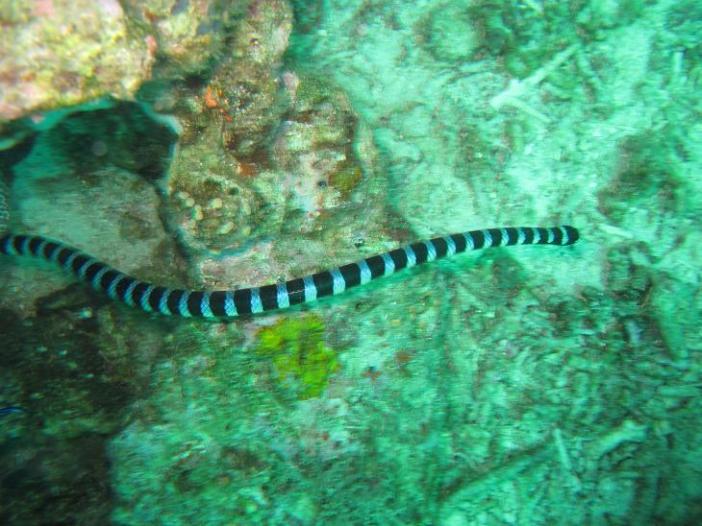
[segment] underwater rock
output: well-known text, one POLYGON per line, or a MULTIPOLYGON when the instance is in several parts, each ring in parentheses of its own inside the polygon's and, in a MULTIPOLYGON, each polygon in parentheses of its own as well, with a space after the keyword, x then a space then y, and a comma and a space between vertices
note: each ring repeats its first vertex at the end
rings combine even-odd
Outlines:
POLYGON ((222 60, 207 84, 195 89, 182 88, 174 111, 184 129, 167 183, 169 225, 192 256, 192 267, 204 286, 217 288, 260 284, 290 272, 290 261, 298 262, 300 272, 313 270, 325 252, 323 239, 312 250, 310 236, 318 235, 349 248, 350 259, 357 259, 356 248, 372 225, 383 216, 384 178, 372 178, 376 155, 368 129, 363 127, 341 88, 315 77, 281 69, 293 18, 286 2, 252 2, 245 17, 235 30, 231 55, 222 60), (288 238, 290 233, 298 244, 271 247, 268 237, 288 238), (300 240, 299 233, 309 236, 300 240))
POLYGON ((104 0, 99 2, 54 0, 50 1, 19 3, 11 2, 0 8, 2 27, 0 35, 0 121, 15 119, 31 112, 76 104, 107 95, 130 100, 143 81, 149 78, 155 58, 155 50, 150 37, 128 21, 119 2, 115 0, 104 0))
POLYGON ((344 203, 361 182, 364 176, 360 160, 354 150, 354 144, 358 136, 358 119, 345 93, 336 87, 313 77, 298 78, 293 72, 284 72, 284 78, 292 104, 286 118, 277 131, 272 147, 272 160, 277 169, 284 174, 279 184, 289 196, 286 207, 303 213, 301 231, 307 231, 319 215, 344 203))
POLYGON ((54 305, 43 302, 40 317, 26 318, 0 306, 0 332, 4 336, 0 354, 3 365, 0 375, 0 400, 15 405, 15 411, 0 416, 0 462, 3 467, 0 489, 3 495, 3 505, 0 509, 0 524, 108 524, 111 502, 106 451, 109 438, 123 426, 126 408, 148 388, 152 361, 166 335, 166 329, 153 327, 146 318, 130 316, 128 312, 101 308, 95 316, 81 301, 70 302, 70 294, 64 292, 62 303, 56 294, 54 305))
MULTIPOLYGON (((232 45, 230 60, 223 61, 208 88, 210 95, 216 98, 217 105, 213 109, 219 109, 223 119, 223 140, 225 147, 239 159, 256 159, 271 132, 277 125, 285 106, 280 104, 279 72, 292 28, 292 10, 285 0, 251 1, 247 15, 237 28, 232 45)), ((211 107, 211 100, 205 104, 211 107)))
MULTIPOLYGON (((254 2, 234 32, 233 49, 214 72, 211 81, 200 90, 199 94, 189 93, 190 105, 181 104, 174 110, 184 129, 180 148, 173 162, 168 183, 168 193, 174 217, 174 226, 187 246, 195 250, 218 250, 239 245, 253 235, 256 227, 266 230, 279 219, 273 212, 281 205, 277 200, 269 207, 263 200, 263 193, 258 187, 267 167, 266 139, 279 120, 284 107, 277 104, 279 93, 277 73, 291 28, 291 12, 286 3, 276 2, 254 2)), ((272 192, 272 199, 279 199, 272 192)))
POLYGON ((145 0, 124 0, 122 4, 132 23, 148 27, 153 36, 150 42, 161 58, 158 65, 157 77, 179 77, 190 74, 197 74, 210 67, 213 56, 222 51, 229 26, 246 11, 248 1, 224 2, 209 0, 145 0))

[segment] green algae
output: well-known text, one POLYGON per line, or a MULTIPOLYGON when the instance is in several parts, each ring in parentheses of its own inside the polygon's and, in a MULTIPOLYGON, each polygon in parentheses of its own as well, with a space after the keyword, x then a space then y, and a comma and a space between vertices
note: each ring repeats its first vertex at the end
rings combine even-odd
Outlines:
POLYGON ((285 318, 259 332, 258 339, 254 352, 260 356, 270 358, 275 371, 276 382, 281 386, 292 391, 299 400, 318 397, 324 392, 332 375, 339 369, 338 352, 324 344, 324 323, 321 317, 314 315, 307 315, 302 317, 285 318))

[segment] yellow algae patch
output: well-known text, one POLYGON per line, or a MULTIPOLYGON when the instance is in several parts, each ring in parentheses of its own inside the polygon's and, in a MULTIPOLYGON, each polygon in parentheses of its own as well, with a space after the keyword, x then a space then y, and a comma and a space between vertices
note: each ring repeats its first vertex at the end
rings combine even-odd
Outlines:
POLYGON ((275 371, 275 378, 280 385, 293 390, 298 399, 305 399, 317 397, 324 391, 332 374, 339 369, 338 353, 324 343, 324 322, 318 315, 307 315, 302 317, 282 319, 273 325, 260 330, 254 351, 261 356, 270 357, 275 371))

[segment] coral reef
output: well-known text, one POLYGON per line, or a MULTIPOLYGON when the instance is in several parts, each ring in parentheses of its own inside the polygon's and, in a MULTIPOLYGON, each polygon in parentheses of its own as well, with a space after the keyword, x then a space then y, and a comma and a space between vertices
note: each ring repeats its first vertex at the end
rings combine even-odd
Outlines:
POLYGON ((78 104, 106 95, 130 99, 149 76, 156 56, 148 34, 129 23, 118 0, 91 1, 87 0, 72 1, 50 0, 24 3, 9 2, 0 7, 0 19, 3 28, 0 38, 0 127, 5 120, 15 119, 31 112, 78 104))
MULTIPOLYGON (((168 191, 177 221, 174 225, 184 242, 204 259, 200 266, 217 265, 207 252, 219 253, 223 250, 247 249, 260 238, 282 230, 291 216, 299 223, 295 230, 306 232, 316 229, 319 216, 350 202, 352 193, 363 180, 363 162, 353 144, 367 145, 369 141, 361 139, 356 117, 346 97, 338 87, 315 78, 282 70, 282 60, 291 26, 291 12, 284 2, 253 3, 237 30, 231 56, 221 62, 199 94, 189 94, 195 106, 176 110, 185 131, 168 180, 168 191)), ((376 199, 366 187, 361 193, 365 200, 376 199)))
POLYGON ((276 185, 267 165, 267 139, 279 120, 284 107, 278 104, 279 93, 277 75, 291 26, 291 16, 285 2, 253 2, 247 16, 238 24, 230 53, 215 68, 210 79, 196 91, 183 89, 179 94, 181 101, 174 110, 183 125, 184 131, 180 149, 174 159, 168 183, 168 190, 176 219, 175 226, 186 244, 198 251, 208 250, 221 251, 223 247, 235 248, 264 231, 270 232, 281 219, 276 213, 282 203, 282 197, 264 190, 276 185), (183 100, 191 100, 191 105, 184 104, 183 100))
POLYGON ((149 33, 149 44, 159 57, 154 76, 160 79, 181 78, 188 75, 198 75, 208 71, 218 56, 225 53, 226 37, 237 19, 245 15, 249 1, 222 2, 218 0, 126 0, 121 3, 128 17, 130 25, 143 28, 149 33))
POLYGON ((272 282, 358 259, 415 238, 492 225, 567 220, 582 229, 582 243, 557 253, 531 247, 462 256, 421 267, 282 314, 211 323, 143 316, 94 295, 42 266, 6 257, 0 261, 0 400, 1 522, 11 524, 332 524, 692 524, 700 521, 701 291, 702 127, 699 123, 702 12, 695 1, 592 0, 567 2, 430 0, 425 2, 155 0, 66 4, 56 0, 0 8, 4 42, 24 42, 34 34, 48 38, 5 62, 21 77, 1 68, 3 118, 23 117, 2 125, 0 169, 11 184, 12 228, 60 237, 133 274, 169 285, 226 288, 272 282), (104 35, 85 28, 106 8, 104 35), (50 108, 101 96, 77 107, 50 108), (49 57, 41 68, 29 58, 49 57), (56 10, 52 29, 45 13, 56 10))

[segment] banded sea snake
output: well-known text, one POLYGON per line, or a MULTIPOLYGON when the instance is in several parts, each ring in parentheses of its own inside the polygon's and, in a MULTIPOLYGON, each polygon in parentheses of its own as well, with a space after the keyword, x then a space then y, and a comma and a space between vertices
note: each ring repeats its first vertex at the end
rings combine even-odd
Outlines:
POLYGON ((544 244, 562 246, 574 244, 579 238, 578 230, 571 226, 550 227, 510 227, 475 230, 417 242, 375 256, 303 277, 257 287, 218 291, 201 291, 172 289, 148 283, 129 276, 68 245, 39 236, 7 233, 0 237, 0 253, 8 255, 33 256, 55 263, 113 299, 144 311, 186 317, 225 318, 280 309, 340 293, 350 288, 365 284, 378 277, 390 275, 400 270, 470 250, 502 246, 544 244))

